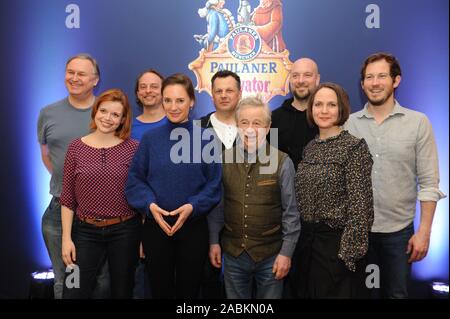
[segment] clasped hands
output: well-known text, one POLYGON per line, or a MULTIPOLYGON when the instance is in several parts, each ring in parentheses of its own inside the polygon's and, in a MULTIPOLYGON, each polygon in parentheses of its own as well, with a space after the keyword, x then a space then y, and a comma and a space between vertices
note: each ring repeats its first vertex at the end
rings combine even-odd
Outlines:
POLYGON ((169 212, 161 208, 157 204, 153 203, 148 206, 153 217, 158 224, 165 233, 169 236, 173 236, 183 225, 188 217, 192 214, 193 210, 193 206, 190 204, 186 204, 181 206, 173 211, 169 212), (179 216, 176 222, 172 227, 164 220, 163 216, 179 216))

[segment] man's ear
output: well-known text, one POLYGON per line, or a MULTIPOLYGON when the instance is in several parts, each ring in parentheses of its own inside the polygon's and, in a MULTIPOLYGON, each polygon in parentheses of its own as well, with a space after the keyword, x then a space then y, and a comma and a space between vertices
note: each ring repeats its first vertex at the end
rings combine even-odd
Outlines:
POLYGON ((401 81, 401 76, 399 75, 397 75, 394 80, 393 86, 395 90, 397 87, 398 87, 401 81))

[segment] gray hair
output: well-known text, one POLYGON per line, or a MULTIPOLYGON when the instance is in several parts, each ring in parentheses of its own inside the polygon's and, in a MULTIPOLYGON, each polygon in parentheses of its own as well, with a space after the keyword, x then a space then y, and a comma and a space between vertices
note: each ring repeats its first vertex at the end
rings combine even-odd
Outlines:
POLYGON ((99 79, 100 77, 100 70, 97 62, 90 54, 84 53, 80 53, 69 58, 66 63, 66 68, 71 61, 75 59, 82 59, 87 60, 91 62, 95 70, 95 76, 96 74, 99 79))
POLYGON ((240 111, 251 107, 260 108, 264 111, 265 115, 266 123, 269 124, 271 123, 271 113, 272 113, 267 103, 263 101, 263 99, 258 95, 256 96, 249 96, 244 98, 240 100, 236 108, 235 116, 236 122, 238 122, 240 111))

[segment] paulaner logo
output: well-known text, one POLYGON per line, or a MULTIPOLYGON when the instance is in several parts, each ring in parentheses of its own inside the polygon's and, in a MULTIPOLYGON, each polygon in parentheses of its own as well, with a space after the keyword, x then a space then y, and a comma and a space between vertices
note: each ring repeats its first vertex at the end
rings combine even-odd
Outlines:
POLYGON ((238 27, 233 30, 230 34, 228 38, 228 50, 231 55, 235 58, 242 61, 246 61, 254 59, 261 51, 261 39, 257 31, 249 27, 238 27))
POLYGON ((200 92, 205 91, 211 94, 211 87, 210 80, 217 71, 228 70, 235 72, 241 77, 243 96, 259 94, 267 102, 276 95, 287 95, 289 91, 288 76, 293 64, 289 59, 289 52, 284 41, 282 33, 283 19, 283 6, 281 0, 262 0, 258 1, 240 0, 236 13, 236 20, 231 11, 225 7, 227 2, 223 0, 207 0, 204 7, 198 10, 199 17, 206 20, 206 34, 195 34, 194 38, 200 45, 199 57, 190 63, 189 68, 196 74, 197 84, 196 89, 200 92), (257 6, 252 10, 252 3, 257 6))

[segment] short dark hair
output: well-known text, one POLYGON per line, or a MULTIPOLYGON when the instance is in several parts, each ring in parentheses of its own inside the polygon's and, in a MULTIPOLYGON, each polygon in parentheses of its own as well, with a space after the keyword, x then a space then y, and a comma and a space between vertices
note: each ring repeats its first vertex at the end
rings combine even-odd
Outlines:
POLYGON ((239 76, 234 72, 227 70, 221 70, 217 72, 216 72, 211 79, 211 90, 214 86, 214 83, 217 78, 220 78, 233 77, 236 81, 239 92, 241 89, 241 81, 239 76))
POLYGON ((68 65, 72 60, 77 59, 82 59, 87 60, 91 62, 95 70, 95 74, 100 80, 100 69, 97 62, 95 58, 94 58, 89 54, 85 53, 82 53, 72 56, 67 60, 66 65, 66 70, 68 65))
POLYGON ((132 111, 126 94, 122 90, 118 89, 110 89, 105 91, 98 96, 92 108, 90 126, 91 130, 96 130, 97 126, 95 122, 95 116, 97 112, 100 105, 104 102, 109 101, 118 102, 122 104, 123 108, 123 121, 116 130, 115 135, 122 139, 126 139, 130 137, 131 131, 132 115, 132 111))
POLYGON ((181 73, 177 73, 170 76, 165 79, 164 80, 162 84, 161 93, 163 93, 165 88, 168 86, 173 85, 179 85, 183 86, 191 100, 194 102, 196 101, 194 87, 191 80, 187 75, 181 73))
POLYGON ((365 61, 361 69, 361 81, 364 81, 366 69, 368 65, 369 64, 377 61, 384 60, 389 64, 390 68, 390 76, 394 79, 398 76, 402 75, 401 69, 398 61, 395 56, 389 53, 383 52, 376 52, 378 53, 371 54, 365 61))
POLYGON ((143 107, 143 105, 139 99, 137 95, 137 93, 139 89, 139 82, 142 76, 147 73, 152 73, 158 76, 161 80, 162 81, 164 81, 164 76, 154 69, 150 68, 152 69, 148 69, 140 73, 136 79, 135 84, 135 90, 136 102, 140 110, 142 111, 143 107))
POLYGON ((337 121, 334 125, 342 126, 346 122, 349 117, 351 109, 348 95, 344 89, 338 84, 329 82, 326 82, 319 85, 312 93, 310 98, 308 102, 307 111, 307 119, 308 123, 312 126, 317 126, 314 121, 312 110, 314 102, 315 97, 318 91, 323 88, 328 88, 332 90, 336 93, 338 105, 339 113, 337 121))

